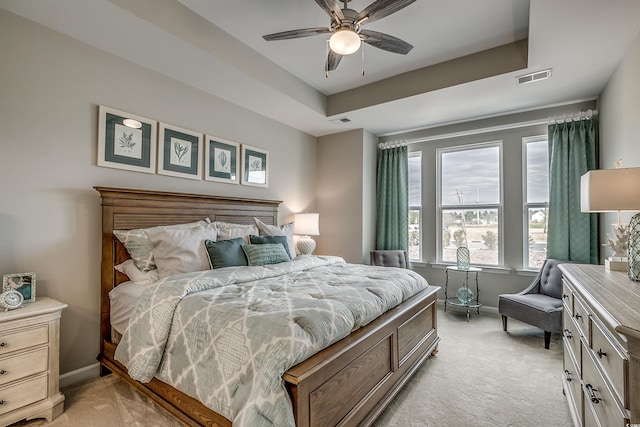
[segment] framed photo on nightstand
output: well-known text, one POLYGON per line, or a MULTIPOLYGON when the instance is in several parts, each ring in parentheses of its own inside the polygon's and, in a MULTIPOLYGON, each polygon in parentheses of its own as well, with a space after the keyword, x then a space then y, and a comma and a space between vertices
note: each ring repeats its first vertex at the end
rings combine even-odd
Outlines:
POLYGON ((36 298, 36 272, 30 272, 28 273, 23 273, 7 274, 3 276, 3 291, 15 290, 22 294, 25 303, 35 302, 36 298))

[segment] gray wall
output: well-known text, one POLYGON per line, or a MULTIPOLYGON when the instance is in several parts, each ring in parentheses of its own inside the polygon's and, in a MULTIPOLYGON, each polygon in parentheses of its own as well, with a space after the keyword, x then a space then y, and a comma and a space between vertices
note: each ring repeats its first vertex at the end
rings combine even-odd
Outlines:
POLYGON ((0 9, 0 50, 2 77, 0 81, 0 198, 0 274, 33 271, 37 272, 37 295, 51 297, 69 304, 62 317, 61 344, 61 372, 66 373, 95 363, 99 341, 100 238, 101 226, 100 198, 92 186, 99 185, 282 200, 280 222, 291 220, 291 213, 315 209, 316 138, 273 121, 84 44, 0 9), (97 167, 97 105, 108 106, 186 128, 267 149, 271 154, 269 189, 184 179, 97 167))
MULTIPOLYGON (((479 276, 481 301, 484 305, 496 307, 498 294, 516 292, 525 288, 531 282, 532 276, 523 271, 523 249, 522 146, 524 137, 546 135, 547 131, 546 121, 552 116, 589 109, 595 109, 596 101, 590 101, 523 113, 435 128, 394 135, 382 140, 398 140, 429 139, 429 141, 409 144, 409 151, 422 151, 422 181, 423 223, 422 221, 423 263, 413 263, 413 269, 423 275, 431 284, 445 286, 445 270, 440 266, 433 266, 429 263, 436 261, 436 238, 437 234, 435 206, 437 202, 436 190, 437 149, 475 143, 503 141, 503 204, 504 210, 502 240, 504 247, 504 266, 509 270, 500 272, 485 270, 479 276), (543 124, 523 125, 532 122, 544 122, 543 124), (494 130, 499 127, 506 128, 502 130, 494 130)), ((451 276, 454 294, 460 285, 460 278, 451 276)), ((444 299, 444 291, 440 290, 439 298, 444 299)))
MULTIPOLYGON (((600 121, 600 168, 605 169, 611 169, 615 167, 615 162, 619 159, 623 159, 623 167, 640 167, 640 112, 640 85, 638 76, 640 76, 640 35, 638 35, 611 77, 599 99, 600 121)), ((613 235, 610 224, 617 223, 617 214, 606 214, 602 222, 601 233, 604 242, 606 233, 613 235)), ((621 218, 622 223, 628 222, 634 213, 622 213, 621 218)), ((601 251, 601 259, 610 255, 611 251, 604 247, 601 251)))

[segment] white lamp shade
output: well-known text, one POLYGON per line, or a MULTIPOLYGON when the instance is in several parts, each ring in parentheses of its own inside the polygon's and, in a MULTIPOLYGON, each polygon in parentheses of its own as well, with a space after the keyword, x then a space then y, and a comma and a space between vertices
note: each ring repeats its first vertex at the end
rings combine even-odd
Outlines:
POLYGON ((312 236, 319 235, 319 213, 303 213, 301 214, 295 214, 294 221, 294 234, 299 235, 308 236, 312 236))
POLYGON ((592 170, 588 172, 581 177, 581 212, 606 212, 629 211, 640 211, 640 168, 621 168, 615 169, 592 170))
POLYGON ((346 29, 339 29, 329 38, 329 45, 332 51, 341 55, 347 55, 355 53, 360 48, 361 42, 360 36, 354 31, 344 28, 346 29))

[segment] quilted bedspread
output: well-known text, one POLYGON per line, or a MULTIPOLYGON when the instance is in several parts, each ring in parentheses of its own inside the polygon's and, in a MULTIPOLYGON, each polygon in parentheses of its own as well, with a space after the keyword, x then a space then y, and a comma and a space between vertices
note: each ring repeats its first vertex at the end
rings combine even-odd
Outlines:
POLYGON ((373 320, 381 314, 428 286, 424 278, 410 270, 348 264, 340 257, 301 256, 290 262, 259 267, 231 267, 168 277, 150 286, 143 294, 116 351, 116 359, 127 366, 131 378, 147 383, 154 376, 193 397, 239 426, 294 426, 291 402, 281 377, 285 371, 373 320))

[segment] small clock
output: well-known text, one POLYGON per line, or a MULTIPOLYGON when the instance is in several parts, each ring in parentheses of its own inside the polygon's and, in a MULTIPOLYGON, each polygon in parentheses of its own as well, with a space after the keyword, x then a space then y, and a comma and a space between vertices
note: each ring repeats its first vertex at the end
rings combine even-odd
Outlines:
POLYGON ((15 290, 8 290, 0 294, 0 306, 6 310, 4 311, 9 310, 21 307, 22 303, 23 303, 24 299, 23 295, 19 292, 15 290))

